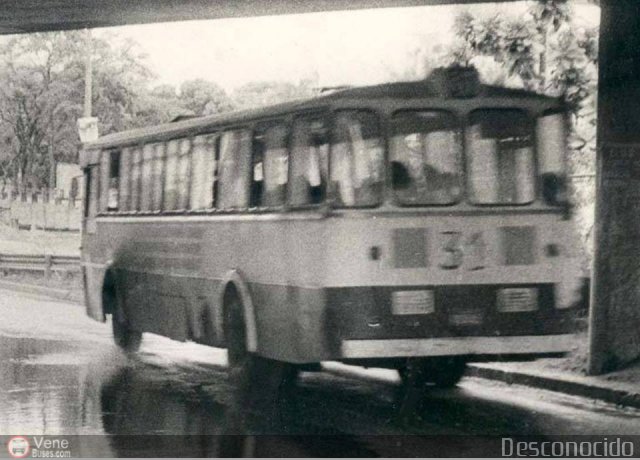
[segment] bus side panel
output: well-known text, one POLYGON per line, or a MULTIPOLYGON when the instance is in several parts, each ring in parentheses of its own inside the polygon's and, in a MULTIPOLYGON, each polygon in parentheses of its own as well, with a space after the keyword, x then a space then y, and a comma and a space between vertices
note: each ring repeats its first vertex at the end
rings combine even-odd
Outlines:
POLYGON ((183 280, 177 280, 172 277, 154 275, 140 272, 128 271, 124 278, 125 292, 126 290, 125 303, 128 319, 133 329, 159 334, 177 340, 184 341, 188 338, 187 303, 184 294, 185 287, 183 280))
POLYGON ((330 319, 326 317, 327 310, 325 306, 325 290, 320 288, 310 288, 257 283, 252 283, 250 287, 257 314, 258 346, 258 353, 263 356, 284 361, 301 363, 310 362, 316 362, 326 359, 331 355, 331 344, 327 342, 327 337, 325 332, 328 328, 327 324, 330 319))
POLYGON ((323 281, 326 276, 326 218, 298 219, 250 220, 228 218, 197 221, 167 221, 160 217, 146 221, 127 218, 98 223, 105 260, 109 258, 121 273, 119 284, 124 290, 123 298, 127 316, 134 329, 160 334, 177 340, 191 340, 215 346, 223 345, 222 305, 218 301, 222 298, 223 280, 231 270, 239 270, 252 295, 258 335, 258 352, 265 356, 293 361, 318 360, 329 355, 326 335, 323 281))
POLYGON ((103 322, 106 319, 102 302, 102 293, 104 278, 106 270, 105 261, 101 245, 101 240, 96 232, 95 221, 86 221, 83 227, 82 243, 82 247, 85 248, 82 252, 82 272, 85 294, 85 307, 88 316, 95 320, 103 322))
POLYGON ((105 271, 104 267, 101 267, 88 263, 82 266, 82 273, 84 286, 85 306, 87 315, 93 319, 99 321, 104 322, 106 319, 102 303, 102 287, 105 271))
POLYGON ((324 329, 319 322, 323 320, 324 293, 322 287, 325 275, 326 219, 320 218, 315 214, 310 219, 301 213, 295 220, 276 216, 244 220, 220 220, 207 223, 207 234, 203 251, 210 257, 201 272, 209 278, 219 280, 231 269, 237 270, 248 285, 253 304, 258 337, 258 353, 266 357, 298 362, 309 356, 325 356, 326 352, 322 333, 324 329))

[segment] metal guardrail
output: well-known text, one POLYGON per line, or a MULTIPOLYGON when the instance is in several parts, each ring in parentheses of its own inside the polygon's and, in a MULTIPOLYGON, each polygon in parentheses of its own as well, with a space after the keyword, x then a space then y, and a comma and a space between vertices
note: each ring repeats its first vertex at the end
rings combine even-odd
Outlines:
POLYGON ((43 272, 45 277, 48 278, 55 272, 75 273, 80 272, 80 256, 58 255, 33 255, 11 254, 0 254, 0 272, 6 273, 9 272, 43 272))

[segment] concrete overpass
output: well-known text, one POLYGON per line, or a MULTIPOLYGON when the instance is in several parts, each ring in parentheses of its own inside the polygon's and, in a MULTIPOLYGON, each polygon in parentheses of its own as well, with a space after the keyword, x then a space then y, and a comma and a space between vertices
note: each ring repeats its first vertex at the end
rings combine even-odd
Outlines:
MULTIPOLYGON (((640 0, 582 0, 582 3, 600 4, 602 9, 600 45, 596 227, 596 242, 592 289, 590 372, 596 373, 612 370, 640 357, 640 0)), ((44 0, 4 0, 0 12, 0 34, 20 33, 167 21, 305 13, 338 10, 452 4, 485 3, 489 0, 181 0, 44 0)))
MULTIPOLYGON (((334 10, 348 10, 373 8, 452 4, 488 3, 492 0, 137 0, 133 1, 125 0, 3 0, 0 7, 0 34, 5 34, 112 26, 128 24, 203 19, 210 19, 319 12, 334 10)), ((578 0, 582 2, 598 3, 598 0, 578 0)))

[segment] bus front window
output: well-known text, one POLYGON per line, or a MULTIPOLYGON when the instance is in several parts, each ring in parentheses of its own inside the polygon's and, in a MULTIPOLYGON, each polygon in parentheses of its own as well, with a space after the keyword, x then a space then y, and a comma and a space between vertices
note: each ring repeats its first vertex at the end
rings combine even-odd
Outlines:
POLYGON ((336 193, 336 204, 341 207, 373 206, 379 204, 381 200, 383 181, 384 149, 377 118, 373 113, 365 111, 353 111, 339 111, 336 119, 331 154, 331 177, 336 193))
POLYGON ((457 202, 461 194, 461 146, 460 133, 456 119, 452 114, 442 111, 403 111, 395 114, 393 118, 393 131, 391 161, 394 193, 397 201, 403 205, 445 205, 457 202))
POLYGON ((478 204, 527 204, 535 199, 535 172, 533 150, 533 126, 529 118, 523 111, 514 109, 483 109, 473 111, 470 116, 470 126, 467 133, 467 159, 471 202, 478 204))

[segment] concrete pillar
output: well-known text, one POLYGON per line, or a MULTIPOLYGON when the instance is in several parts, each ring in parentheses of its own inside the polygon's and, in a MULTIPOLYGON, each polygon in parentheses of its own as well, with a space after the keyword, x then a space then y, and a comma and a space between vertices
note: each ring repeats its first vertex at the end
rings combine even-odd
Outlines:
POLYGON ((640 2, 636 0, 602 0, 601 5, 601 26, 599 68, 598 134, 595 247, 591 300, 589 373, 598 374, 619 368, 640 356, 640 2))

